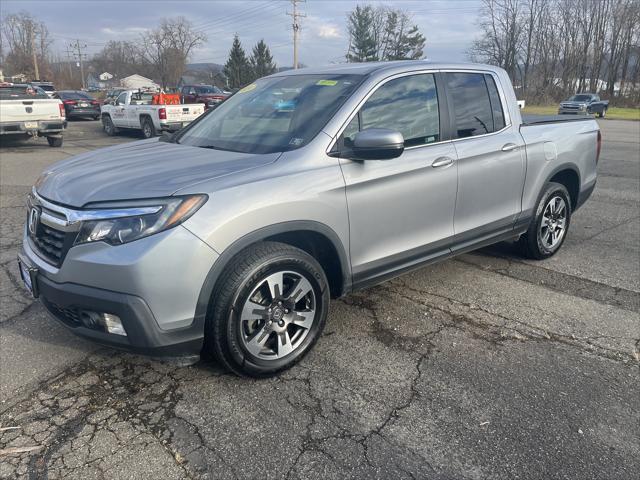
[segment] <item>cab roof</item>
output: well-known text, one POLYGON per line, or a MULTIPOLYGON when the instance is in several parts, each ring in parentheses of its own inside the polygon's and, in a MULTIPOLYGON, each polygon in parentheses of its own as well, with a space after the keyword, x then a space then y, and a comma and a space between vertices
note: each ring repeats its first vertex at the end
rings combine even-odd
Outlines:
POLYGON ((394 73, 399 72, 426 69, 459 69, 482 70, 496 71, 500 69, 494 66, 474 63, 459 63, 439 62, 428 60, 403 60, 399 61, 373 62, 339 64, 316 67, 310 67, 282 71, 272 75, 272 77, 297 75, 330 74, 344 74, 367 75, 380 72, 390 72, 394 73))

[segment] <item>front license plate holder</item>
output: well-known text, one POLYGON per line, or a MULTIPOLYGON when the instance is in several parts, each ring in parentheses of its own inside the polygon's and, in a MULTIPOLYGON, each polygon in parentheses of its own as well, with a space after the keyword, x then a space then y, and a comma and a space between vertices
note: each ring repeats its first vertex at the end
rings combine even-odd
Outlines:
POLYGON ((34 298, 37 298, 39 293, 38 290, 37 279, 38 269, 30 266, 26 263, 19 256, 18 261, 19 272, 22 280, 25 287, 30 293, 34 298))

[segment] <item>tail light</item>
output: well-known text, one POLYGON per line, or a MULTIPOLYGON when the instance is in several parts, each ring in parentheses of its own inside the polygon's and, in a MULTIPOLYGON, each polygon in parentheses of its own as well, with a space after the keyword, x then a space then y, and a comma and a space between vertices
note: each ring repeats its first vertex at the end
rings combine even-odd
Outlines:
POLYGON ((166 109, 164 108, 160 108, 158 111, 159 119, 162 120, 166 120, 167 118, 166 109))
POLYGON ((95 100, 92 100, 90 103, 93 105, 99 105, 99 102, 95 100))
POLYGON ((74 100, 65 100, 62 102, 66 105, 76 105, 77 102, 74 100))
POLYGON ((602 136, 600 131, 598 131, 597 134, 597 138, 596 157, 596 163, 598 163, 600 155, 602 142, 602 136))
POLYGON ((59 103, 58 106, 59 106, 60 116, 63 118, 67 117, 66 116, 65 108, 63 103, 59 103))

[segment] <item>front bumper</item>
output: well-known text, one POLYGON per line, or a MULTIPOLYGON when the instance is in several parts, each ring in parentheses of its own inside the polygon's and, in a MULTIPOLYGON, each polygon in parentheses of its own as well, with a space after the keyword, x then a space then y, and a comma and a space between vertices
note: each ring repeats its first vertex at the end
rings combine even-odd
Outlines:
POLYGON ((21 135, 28 134, 32 135, 37 132, 38 135, 53 134, 58 134, 62 132, 67 128, 67 124, 66 120, 48 120, 43 121, 35 121, 37 124, 37 128, 28 128, 27 124, 34 122, 4 122, 0 123, 0 135, 7 135, 16 134, 21 135))
POLYGON ((25 231, 22 250, 19 256, 20 262, 37 271, 32 280, 39 299, 51 315, 76 334, 105 345, 154 356, 191 356, 200 354, 203 342, 205 315, 196 313, 200 292, 211 267, 218 257, 215 251, 181 225, 169 230, 124 245, 110 246, 102 242, 78 245, 70 249, 59 268, 38 254, 37 247, 25 231), (107 333, 102 329, 84 321, 92 313, 118 315, 126 332, 126 336, 107 333))

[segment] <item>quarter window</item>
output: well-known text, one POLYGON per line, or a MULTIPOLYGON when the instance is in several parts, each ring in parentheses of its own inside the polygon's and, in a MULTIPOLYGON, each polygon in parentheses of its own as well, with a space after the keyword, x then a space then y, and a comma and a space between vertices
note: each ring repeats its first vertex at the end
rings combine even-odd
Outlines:
POLYGON ((483 73, 446 73, 447 85, 453 104, 456 126, 457 137, 462 138, 486 134, 499 130, 504 127, 504 116, 496 86, 493 80, 488 84, 483 73))
POLYGON ((419 74, 395 79, 382 85, 366 102, 344 131, 344 140, 345 146, 349 147, 357 132, 372 128, 384 128, 398 131, 403 134, 406 147, 422 145, 439 141, 440 135, 438 104, 435 80, 433 74, 419 74))

